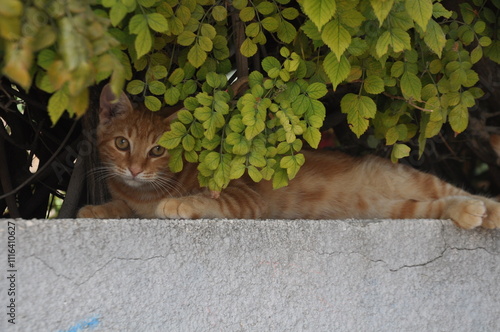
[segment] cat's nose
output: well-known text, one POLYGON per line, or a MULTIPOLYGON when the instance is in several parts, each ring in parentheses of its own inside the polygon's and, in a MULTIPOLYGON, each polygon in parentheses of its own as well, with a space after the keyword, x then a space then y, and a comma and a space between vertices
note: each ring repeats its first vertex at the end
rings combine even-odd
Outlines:
POLYGON ((138 175, 143 171, 142 169, 138 167, 132 167, 134 166, 130 167, 129 166, 129 170, 133 178, 134 176, 134 178, 138 175))

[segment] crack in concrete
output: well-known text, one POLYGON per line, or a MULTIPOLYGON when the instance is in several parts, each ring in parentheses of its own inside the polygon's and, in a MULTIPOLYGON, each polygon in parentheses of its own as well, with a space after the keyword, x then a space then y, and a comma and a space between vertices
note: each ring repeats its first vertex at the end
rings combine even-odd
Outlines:
POLYGON ((67 280, 72 281, 72 279, 64 274, 60 273, 57 272, 55 268, 50 265, 45 261, 39 257, 35 255, 32 255, 28 257, 30 257, 35 259, 39 261, 45 266, 57 277, 62 277, 67 280))
POLYGON ((157 256, 146 257, 148 258, 136 257, 113 257, 96 270, 80 283, 74 283, 78 286, 82 286, 83 285, 89 281, 98 273, 104 269, 115 260, 124 261, 143 261, 145 262, 151 260, 160 258, 165 259, 165 256, 159 255, 155 255, 157 256))
POLYGON ((42 263, 46 267, 57 277, 59 278, 61 277, 67 280, 73 282, 77 286, 81 286, 91 280, 94 276, 105 268, 115 260, 126 261, 144 261, 144 262, 155 259, 165 259, 166 257, 162 255, 158 255, 144 258, 140 257, 115 257, 111 258, 93 272, 86 278, 82 282, 77 282, 72 278, 62 273, 59 273, 54 267, 49 264, 44 260, 36 255, 32 255, 28 256, 35 259, 42 263))

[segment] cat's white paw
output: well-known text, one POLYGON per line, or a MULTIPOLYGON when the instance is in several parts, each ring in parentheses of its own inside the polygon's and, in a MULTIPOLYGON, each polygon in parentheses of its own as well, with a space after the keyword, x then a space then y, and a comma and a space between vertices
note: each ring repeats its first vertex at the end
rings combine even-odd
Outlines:
POLYGON ((451 213, 451 219, 460 227, 466 229, 472 229, 479 226, 483 225, 483 219, 486 215, 487 210, 485 204, 481 200, 471 199, 467 199, 462 201, 455 207, 451 213))

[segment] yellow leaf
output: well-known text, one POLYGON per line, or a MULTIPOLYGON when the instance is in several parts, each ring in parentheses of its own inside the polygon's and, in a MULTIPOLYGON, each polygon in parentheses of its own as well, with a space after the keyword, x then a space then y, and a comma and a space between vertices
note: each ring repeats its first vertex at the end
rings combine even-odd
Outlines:
POLYGON ((332 18, 336 11, 336 1, 328 0, 303 0, 303 4, 304 11, 307 15, 315 24, 320 31, 324 25, 332 18))
POLYGON ((89 96, 88 89, 83 89, 80 94, 76 96, 72 96, 69 100, 68 107, 68 111, 69 109, 70 113, 75 114, 79 117, 86 113, 89 103, 89 96))
POLYGON ((32 79, 29 71, 33 63, 33 57, 31 43, 32 45, 32 38, 25 38, 20 41, 13 43, 7 42, 6 48, 5 65, 3 69, 3 73, 26 90, 30 87, 32 79))
POLYGON ((47 108, 49 113, 50 119, 54 125, 59 119, 67 108, 69 103, 69 98, 67 94, 63 90, 59 90, 50 97, 47 108))
POLYGON ((56 89, 60 89, 64 83, 71 79, 71 76, 68 70, 65 68, 64 63, 62 60, 55 60, 50 66, 47 70, 47 74, 49 75, 50 81, 54 88, 56 89))
MULTIPOLYGON (((18 0, 3 0, 1 1, 0 2, 0 15, 7 17, 14 17, 21 16, 23 7, 21 2, 18 0)), ((4 19, 3 17, 2 20, 4 19)))
POLYGON ((15 40, 19 38, 21 33, 21 27, 19 18, 0 17, 0 37, 1 37, 7 40, 15 40))

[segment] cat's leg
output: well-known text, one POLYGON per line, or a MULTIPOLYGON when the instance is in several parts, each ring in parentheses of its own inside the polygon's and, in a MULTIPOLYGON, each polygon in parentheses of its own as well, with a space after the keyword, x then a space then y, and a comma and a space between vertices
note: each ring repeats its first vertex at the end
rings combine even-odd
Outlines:
MULTIPOLYGON (((488 219, 488 206, 491 208, 490 204, 483 201, 480 197, 470 196, 448 196, 442 198, 426 201, 409 200, 401 201, 394 201, 389 210, 389 214, 391 218, 407 219, 418 218, 447 219, 451 219, 460 227, 466 229, 471 229, 480 226, 492 228, 499 226, 488 219)), ((494 218, 498 217, 500 204, 494 203, 499 206, 494 206, 494 218)))
POLYGON ((246 218, 251 219, 260 218, 264 215, 267 208, 266 202, 263 201, 259 194, 247 186, 230 186, 222 191, 219 197, 215 198, 208 192, 201 193, 196 195, 187 196, 175 198, 168 198, 164 199, 157 205, 155 213, 158 218, 179 218, 186 219, 209 218, 246 218))
POLYGON ((130 208, 124 201, 120 200, 114 200, 107 203, 100 205, 88 205, 83 207, 79 210, 77 214, 77 218, 85 218, 106 219, 125 218, 134 216, 133 212, 130 208))

